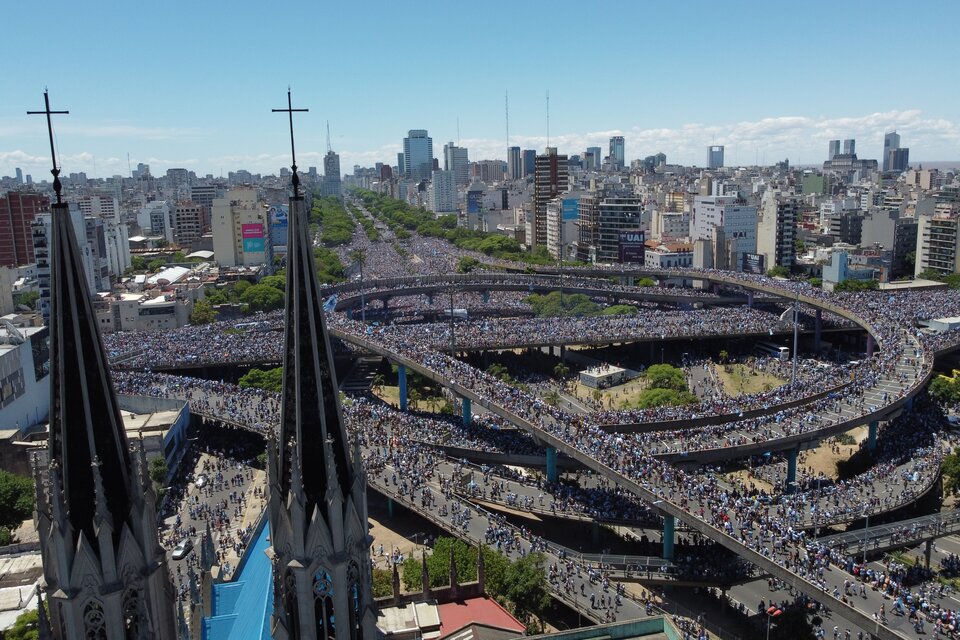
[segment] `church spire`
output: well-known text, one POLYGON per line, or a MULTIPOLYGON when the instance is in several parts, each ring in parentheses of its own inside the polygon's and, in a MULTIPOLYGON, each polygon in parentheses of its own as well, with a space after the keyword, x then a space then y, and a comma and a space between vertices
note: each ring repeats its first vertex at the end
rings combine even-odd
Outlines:
POLYGON ((50 138, 56 203, 52 206, 50 254, 50 421, 48 444, 49 462, 45 475, 48 491, 38 493, 37 518, 52 627, 57 638, 103 637, 110 640, 128 637, 132 630, 154 629, 159 637, 173 637, 173 611, 172 592, 162 550, 157 541, 156 517, 152 489, 140 490, 132 461, 87 285, 78 244, 67 204, 62 199, 50 115, 68 112, 52 111, 45 91, 45 111, 29 113, 46 114, 50 138))
POLYGON ((270 445, 269 510, 272 546, 275 554, 275 604, 272 633, 274 638, 355 640, 374 637, 376 617, 372 598, 364 475, 350 457, 315 264, 304 197, 300 195, 293 136, 293 113, 308 111, 293 108, 289 90, 287 108, 273 110, 289 114, 294 195, 289 199, 283 390, 280 426, 275 440, 270 445))

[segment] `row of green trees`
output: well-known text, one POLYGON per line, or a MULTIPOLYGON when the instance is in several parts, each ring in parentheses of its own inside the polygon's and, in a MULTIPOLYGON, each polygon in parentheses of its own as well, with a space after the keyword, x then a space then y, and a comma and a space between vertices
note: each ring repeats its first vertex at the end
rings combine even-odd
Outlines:
POLYGON ((314 200, 310 216, 311 223, 319 224, 321 229, 320 240, 325 247, 343 246, 351 242, 355 225, 354 219, 344 208, 337 198, 329 197, 319 198, 314 200))
POLYGON ((530 305, 535 314, 540 317, 576 317, 606 315, 637 315, 637 308, 631 305, 621 304, 604 307, 592 301, 586 294, 562 294, 558 291, 552 291, 546 294, 532 294, 523 300, 530 305))
POLYGON ((348 204, 348 208, 350 212, 363 229, 368 238, 372 242, 378 242, 380 239, 380 234, 376 227, 374 222, 360 211, 357 207, 351 204, 348 204))

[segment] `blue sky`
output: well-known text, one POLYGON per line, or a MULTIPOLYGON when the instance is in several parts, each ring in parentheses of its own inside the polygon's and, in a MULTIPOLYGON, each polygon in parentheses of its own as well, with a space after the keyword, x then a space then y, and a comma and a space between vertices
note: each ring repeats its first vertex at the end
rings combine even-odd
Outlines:
POLYGON ((177 166, 215 175, 239 168, 269 173, 289 164, 286 120, 269 109, 284 106, 286 86, 292 86, 295 105, 311 109, 296 120, 300 167, 322 166, 327 119, 346 173, 355 164, 394 163, 407 129, 428 128, 439 158, 445 142, 459 138, 474 160, 505 157, 504 96, 509 91, 511 143, 542 150, 547 135, 545 95, 550 90, 550 143, 571 154, 624 134, 628 160, 663 151, 671 162, 704 164, 708 144, 726 144, 728 165, 787 159, 804 164, 824 161, 829 139, 856 137, 861 157, 879 158, 884 130, 898 129, 913 161, 960 160, 960 86, 956 42, 960 2, 812 1, 800 2, 569 2, 554 0, 463 2, 289 2, 285 3, 150 1, 136 3, 53 1, 49 9, 27 2, 7 3, 3 10, 4 35, 0 42, 5 80, 0 97, 0 175, 12 175, 16 166, 40 179, 49 173, 48 147, 42 119, 24 113, 41 107, 43 87, 49 87, 54 107, 72 111, 55 126, 64 170, 103 176, 127 173, 127 163, 148 162, 156 174, 177 166))

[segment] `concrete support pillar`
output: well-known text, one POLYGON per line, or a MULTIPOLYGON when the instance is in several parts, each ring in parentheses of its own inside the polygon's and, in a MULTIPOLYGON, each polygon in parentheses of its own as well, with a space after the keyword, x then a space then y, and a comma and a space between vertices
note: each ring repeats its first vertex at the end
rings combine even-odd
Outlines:
POLYGON ((748 291, 747 294, 747 306, 752 309, 754 305, 754 292, 752 291, 748 291))
POLYGON ((672 561, 674 556, 675 522, 675 517, 668 515, 664 515, 663 532, 663 558, 672 561))
POLYGON ((550 482, 555 482, 558 480, 557 459, 557 449, 548 445, 546 448, 546 470, 547 480, 550 482))
POLYGON ((490 291, 486 290, 482 292, 482 298, 484 304, 489 303, 490 295, 490 291))
POLYGON ((875 341, 872 335, 868 334, 866 340, 866 357, 872 357, 875 347, 875 341))
POLYGON ((796 487, 795 487, 797 472, 797 465, 799 450, 800 449, 795 448, 785 451, 785 453, 787 460, 787 467, 786 490, 789 493, 794 491, 796 487))
POLYGON ((822 310, 818 308, 815 312, 815 324, 814 347, 815 352, 819 353, 821 349, 822 327, 822 310))
POLYGON ((592 542, 594 546, 598 546, 600 543, 600 536, 601 530, 599 521, 593 520, 591 528, 591 534, 592 542))
POLYGON ((932 549, 933 540, 926 540, 924 553, 925 561, 925 566, 928 570, 930 568, 932 549))
POLYGON ((868 434, 867 447, 870 452, 874 452, 876 448, 877 442, 879 422, 875 420, 869 423, 868 428, 868 434))
POLYGON ((464 426, 470 426, 472 419, 472 401, 468 398, 462 398, 461 404, 462 406, 462 422, 464 426))
POLYGON ((407 388, 407 374, 405 365, 399 364, 398 369, 399 402, 401 411, 406 411, 408 407, 407 388))

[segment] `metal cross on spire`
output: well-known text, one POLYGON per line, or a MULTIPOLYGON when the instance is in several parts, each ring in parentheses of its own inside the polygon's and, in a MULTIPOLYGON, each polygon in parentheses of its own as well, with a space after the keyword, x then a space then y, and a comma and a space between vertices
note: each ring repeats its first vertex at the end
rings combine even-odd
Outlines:
POLYGON ((70 111, 51 111, 48 92, 45 88, 44 94, 45 106, 45 111, 28 111, 27 115, 46 115, 50 144, 52 163, 52 168, 51 172, 54 177, 53 187, 55 191, 58 204, 62 203, 61 192, 62 186, 59 177, 60 170, 56 162, 55 147, 51 115, 58 114, 68 114, 70 111))
POLYGON ((294 197, 299 197, 299 181, 298 172, 296 164, 293 125, 293 121, 292 116, 293 112, 306 112, 310 109, 296 109, 292 108, 291 90, 288 86, 288 107, 285 109, 272 109, 272 112, 287 112, 289 116, 289 121, 291 145, 292 165, 291 167, 293 175, 292 180, 294 197))

